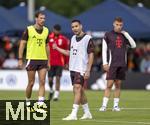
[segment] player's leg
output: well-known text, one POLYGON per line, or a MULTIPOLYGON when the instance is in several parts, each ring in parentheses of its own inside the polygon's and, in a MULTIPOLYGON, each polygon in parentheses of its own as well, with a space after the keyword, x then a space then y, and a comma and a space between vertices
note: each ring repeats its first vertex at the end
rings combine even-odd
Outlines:
POLYGON ((56 84, 55 88, 56 86, 55 90, 53 100, 56 101, 58 100, 60 91, 60 79, 62 75, 62 73, 63 67, 61 66, 57 66, 56 69, 56 84))
POLYGON ((99 111, 106 111, 107 106, 109 99, 111 91, 114 81, 115 80, 108 80, 107 83, 106 90, 105 88, 104 95, 101 108, 100 107, 99 111))
POLYGON ((30 103, 31 98, 32 90, 35 80, 35 75, 36 71, 27 71, 28 79, 28 84, 26 88, 26 100, 27 110, 31 112, 34 112, 34 110, 32 106, 31 105, 31 101, 30 103))
POLYGON ((77 114, 81 100, 81 85, 79 84, 74 84, 73 87, 74 98, 74 102, 73 106, 72 111, 68 116, 62 119, 63 120, 77 120, 77 114))
POLYGON ((34 86, 35 79, 35 75, 36 71, 27 71, 28 79, 28 84, 26 90, 26 98, 29 99, 31 98, 32 90, 33 84, 34 86))
POLYGON ((46 68, 43 68, 38 70, 39 81, 39 85, 38 98, 38 109, 36 109, 40 111, 38 112, 46 112, 46 110, 43 106, 45 98, 45 82, 47 70, 46 68))
POLYGON ((38 100, 41 100, 41 102, 44 101, 45 93, 45 82, 47 70, 46 68, 41 68, 43 69, 38 70, 39 82, 39 89, 38 93, 39 99, 40 97, 42 98, 38 100))
POLYGON ((53 78, 55 75, 55 67, 53 66, 51 66, 50 70, 48 72, 48 77, 50 90, 49 96, 49 100, 51 100, 53 96, 54 91, 53 90, 53 78))
POLYGON ((50 91, 48 99, 49 98, 50 101, 52 99, 54 91, 53 90, 53 77, 48 76, 49 83, 50 91))
POLYGON ((79 119, 92 119, 92 116, 89 109, 87 98, 85 94, 84 87, 82 87, 81 94, 81 103, 84 113, 82 117, 79 119))
POLYGON ((76 84, 76 82, 73 86, 74 100, 73 108, 71 114, 72 116, 76 116, 77 118, 77 114, 81 100, 81 90, 82 86, 80 84, 76 84))
POLYGON ((127 69, 126 67, 118 67, 117 69, 117 73, 115 83, 114 99, 114 101, 113 111, 120 111, 120 109, 118 105, 119 105, 119 101, 120 97, 121 85, 123 79, 124 81, 125 77, 125 73, 127 69))
POLYGON ((35 79, 36 67, 37 69, 36 63, 32 60, 28 60, 27 63, 26 67, 28 78, 28 84, 26 88, 26 100, 27 110, 31 112, 34 112, 35 111, 33 107, 32 107, 30 103, 31 103, 30 100, 32 92, 33 84, 34 86, 35 79))
POLYGON ((115 80, 115 84, 114 97, 114 102, 113 111, 120 111, 120 109, 118 105, 119 105, 119 101, 121 88, 121 82, 123 81, 119 80, 115 80))
POLYGON ((108 102, 112 87, 114 83, 114 79, 116 79, 116 74, 117 68, 115 67, 111 67, 110 65, 109 71, 107 73, 106 77, 107 81, 107 85, 105 91, 104 90, 104 95, 101 108, 100 107, 99 111, 106 111, 107 104, 108 102))
POLYGON ((71 114, 69 115, 65 118, 62 119, 65 120, 77 120, 77 114, 79 107, 79 106, 81 102, 81 98, 82 84, 81 79, 80 75, 81 77, 80 73, 75 72, 71 72, 71 78, 73 85, 74 100, 74 102, 71 114))

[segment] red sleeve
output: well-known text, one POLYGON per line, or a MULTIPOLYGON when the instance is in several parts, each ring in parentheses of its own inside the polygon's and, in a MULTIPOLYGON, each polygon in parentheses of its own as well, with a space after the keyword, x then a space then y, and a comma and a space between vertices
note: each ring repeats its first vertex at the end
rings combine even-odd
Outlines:
POLYGON ((63 48, 63 49, 68 50, 69 50, 69 43, 70 43, 68 38, 64 37, 63 40, 63 45, 64 43, 63 48))
MULTIPOLYGON (((69 50, 70 48, 70 42, 68 38, 64 37, 64 47, 63 45, 64 48, 62 49, 69 50)), ((69 56, 64 56, 65 64, 68 64, 69 62, 69 56)))

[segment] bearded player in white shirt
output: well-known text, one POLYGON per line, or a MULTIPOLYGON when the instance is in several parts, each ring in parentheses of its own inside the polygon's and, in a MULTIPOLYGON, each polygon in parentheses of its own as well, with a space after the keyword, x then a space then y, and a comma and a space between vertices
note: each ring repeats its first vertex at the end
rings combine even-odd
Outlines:
POLYGON ((94 45, 91 36, 83 32, 82 25, 80 21, 78 20, 73 20, 71 23, 71 27, 74 34, 71 39, 70 48, 70 50, 66 50, 59 48, 56 44, 52 47, 65 55, 71 56, 70 57, 69 62, 69 66, 70 74, 73 86, 74 100, 74 102, 71 114, 61 120, 77 120, 77 114, 79 107, 80 103, 82 105, 84 113, 82 117, 79 119, 92 119, 92 116, 90 112, 86 96, 84 90, 83 83, 84 85, 84 80, 88 79, 90 77, 90 73, 93 62, 94 56, 94 45))

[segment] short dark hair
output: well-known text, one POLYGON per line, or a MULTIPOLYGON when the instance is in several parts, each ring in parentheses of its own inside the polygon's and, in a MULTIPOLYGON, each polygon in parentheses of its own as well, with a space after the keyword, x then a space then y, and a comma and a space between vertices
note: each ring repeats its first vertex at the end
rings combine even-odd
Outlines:
POLYGON ((123 19, 120 17, 115 17, 114 21, 123 22, 123 19))
POLYGON ((78 22, 80 25, 81 23, 81 21, 77 19, 75 19, 71 21, 71 23, 78 22))
POLYGON ((59 24, 55 24, 53 27, 55 30, 60 31, 61 31, 61 26, 59 24))
POLYGON ((37 11, 36 13, 35 11, 35 16, 37 19, 40 14, 43 15, 44 15, 46 14, 42 11, 37 11))

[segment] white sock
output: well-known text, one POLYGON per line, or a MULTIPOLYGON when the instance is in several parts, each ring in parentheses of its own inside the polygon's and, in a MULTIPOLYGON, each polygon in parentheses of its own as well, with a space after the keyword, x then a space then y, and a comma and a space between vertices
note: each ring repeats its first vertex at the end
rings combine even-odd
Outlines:
POLYGON ((79 110, 79 105, 77 104, 73 104, 73 108, 71 114, 71 115, 76 116, 77 116, 78 108, 79 110))
POLYGON ((50 93, 53 93, 54 92, 52 88, 50 86, 50 93))
POLYGON ((31 105, 30 98, 27 98, 26 96, 26 104, 27 106, 31 105))
POLYGON ((40 105, 40 106, 44 104, 44 99, 46 98, 42 97, 39 96, 38 99, 38 105, 40 105))
POLYGON ((102 105, 103 107, 107 107, 107 105, 109 98, 105 97, 103 97, 103 101, 102 105))
POLYGON ((114 107, 118 107, 119 102, 119 98, 114 98, 114 107))
POLYGON ((88 103, 84 104, 83 103, 82 107, 84 111, 85 115, 87 113, 90 113, 88 105, 88 103))
POLYGON ((52 98, 58 98, 59 96, 59 91, 56 90, 54 93, 54 97, 52 98))

